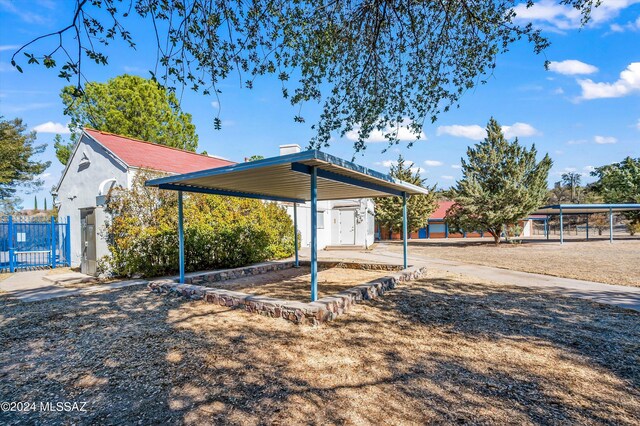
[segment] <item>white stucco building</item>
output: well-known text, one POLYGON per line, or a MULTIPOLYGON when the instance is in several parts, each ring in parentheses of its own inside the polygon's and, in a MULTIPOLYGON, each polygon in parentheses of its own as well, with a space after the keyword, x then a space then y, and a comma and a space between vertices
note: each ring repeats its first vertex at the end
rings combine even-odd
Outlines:
MULTIPOLYGON (((149 169, 168 174, 178 174, 231 165, 236 163, 218 157, 203 155, 85 128, 54 191, 59 217, 69 216, 71 225, 71 264, 75 267, 80 266, 82 271, 94 275, 98 259, 108 254, 108 248, 100 230, 107 218, 102 206, 105 197, 111 188, 116 186, 130 188, 139 169, 149 169)), ((343 245, 367 247, 373 244, 374 236, 373 204, 371 200, 343 200, 339 201, 322 201, 318 203, 318 249, 343 245)), ((301 247, 308 247, 310 242, 310 204, 299 204, 298 208, 298 230, 301 236, 301 247)), ((299 145, 284 145, 280 147, 281 155, 300 151, 299 145)), ((289 213, 293 218, 293 204, 284 204, 289 213)))

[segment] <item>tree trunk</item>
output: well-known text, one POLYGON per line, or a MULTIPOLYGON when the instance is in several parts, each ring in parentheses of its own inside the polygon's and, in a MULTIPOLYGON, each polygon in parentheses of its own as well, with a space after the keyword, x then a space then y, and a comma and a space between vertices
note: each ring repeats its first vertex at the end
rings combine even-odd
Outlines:
POLYGON ((500 241, 502 230, 502 228, 497 228, 499 229, 492 230, 488 230, 490 234, 494 237, 494 242, 497 247, 500 243, 500 241))

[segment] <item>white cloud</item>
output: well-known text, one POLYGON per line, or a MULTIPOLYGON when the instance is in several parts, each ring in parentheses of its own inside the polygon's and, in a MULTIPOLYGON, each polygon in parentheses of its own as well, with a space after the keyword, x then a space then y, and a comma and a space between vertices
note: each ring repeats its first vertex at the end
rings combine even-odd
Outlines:
POLYGON ((435 160, 426 160, 425 159, 424 164, 431 167, 435 167, 442 166, 443 164, 443 162, 435 160))
POLYGON ((447 180, 453 180, 454 178, 454 176, 448 175, 442 175, 441 178, 447 180))
POLYGON ((385 160, 383 161, 375 162, 374 164, 379 166, 383 166, 384 167, 389 168, 393 165, 396 164, 396 161, 390 160, 385 160))
MULTIPOLYGON (((439 126, 436 132, 438 136, 445 134, 457 137, 462 137, 474 140, 483 140, 486 136, 486 130, 482 127, 478 125, 452 125, 450 126, 439 126)), ((539 131, 531 125, 527 123, 516 122, 516 124, 501 126, 506 138, 533 136, 539 134, 539 131)))
POLYGON ((580 140, 569 140, 567 143, 567 145, 578 145, 586 143, 587 141, 583 139, 578 139, 580 140))
POLYGON ((583 167, 583 171, 588 173, 595 170, 595 167, 591 165, 586 165, 588 166, 583 167))
POLYGON ((635 126, 639 131, 640 129, 640 120, 639 118, 635 126))
POLYGON ((8 51, 17 49, 21 46, 19 45, 0 45, 0 52, 4 51, 8 51))
POLYGON ((426 172, 426 171, 424 168, 420 167, 410 167, 409 169, 413 174, 417 173, 422 174, 426 172))
POLYGON ((517 122, 510 126, 502 126, 502 129, 506 138, 521 137, 531 136, 536 135, 539 133, 534 127, 527 123, 517 122))
POLYGON ((561 88, 556 88, 553 93, 559 95, 564 94, 564 90, 561 88))
POLYGON ((451 164, 451 168, 456 169, 461 169, 461 165, 459 164, 453 164, 452 166, 451 164))
POLYGON ((556 150, 554 151, 556 155, 563 155, 564 153, 564 151, 562 150, 556 150))
POLYGON ((605 136, 596 135, 594 138, 595 143, 600 144, 614 144, 618 141, 615 137, 609 136, 605 136))
POLYGON ((438 126, 436 133, 439 136, 445 134, 457 137, 462 137, 474 140, 481 140, 486 136, 486 132, 484 128, 478 125, 453 125, 449 126, 438 126))
MULTIPOLYGON (((580 28, 582 25, 581 21, 582 17, 579 10, 567 5, 563 5, 554 0, 540 0, 531 7, 527 9, 526 2, 519 3, 514 9, 517 15, 515 20, 521 23, 533 22, 536 26, 551 30, 559 31, 563 31, 580 28)), ((590 27, 595 27, 610 21, 618 16, 620 11, 632 5, 640 2, 640 0, 606 0, 601 3, 599 7, 593 9, 591 13, 591 20, 587 25, 590 27)))
MULTIPOLYGON (((410 124, 407 119, 405 121, 396 126, 388 126, 383 130, 373 130, 365 142, 373 143, 384 142, 388 142, 388 139, 384 135, 389 133, 395 134, 400 141, 407 141, 426 140, 427 138, 423 131, 418 134, 414 133, 406 126, 410 124)), ((345 134, 346 138, 352 141, 358 141, 358 136, 359 128, 355 128, 345 134)))
POLYGON ((39 133, 53 133, 66 134, 70 134, 70 130, 67 126, 60 123, 49 121, 50 122, 43 123, 34 127, 34 130, 39 133))
POLYGON ((627 24, 619 24, 615 23, 610 26, 610 30, 613 32, 637 31, 640 31, 640 17, 638 17, 635 21, 631 21, 626 23, 627 24))
POLYGON ((564 170, 564 172, 576 172, 577 169, 573 167, 566 167, 562 170, 564 170))
POLYGON ((211 105, 214 109, 219 109, 220 106, 218 101, 213 101, 212 100, 211 105))
POLYGON ((626 96, 636 92, 640 93, 640 62, 635 62, 630 64, 625 70, 620 73, 620 78, 616 81, 612 83, 599 82, 595 82, 590 79, 577 80, 582 89, 582 93, 579 99, 585 99, 614 98, 626 96))
POLYGON ((554 61, 549 62, 549 70, 561 74, 568 75, 591 74, 597 72, 598 68, 592 65, 582 62, 578 60, 565 60, 560 62, 554 61))

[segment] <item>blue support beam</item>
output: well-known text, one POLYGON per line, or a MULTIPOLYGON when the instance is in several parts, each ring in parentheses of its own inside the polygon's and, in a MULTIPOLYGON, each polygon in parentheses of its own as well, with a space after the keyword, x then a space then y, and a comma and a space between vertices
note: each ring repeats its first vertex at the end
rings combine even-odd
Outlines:
POLYGON ((295 257, 295 267, 298 268, 299 266, 298 239, 298 235, 297 216, 297 203, 293 203, 293 207, 294 229, 294 235, 295 257))
POLYGON ((544 234, 547 240, 549 239, 549 235, 548 222, 549 217, 547 216, 544 221, 544 234))
POLYGON ((314 166, 311 171, 310 180, 311 215, 311 301, 313 302, 317 300, 317 272, 317 212, 317 170, 314 166))
POLYGON ((407 197, 406 192, 402 192, 403 208, 402 215, 403 213, 403 266, 405 270, 407 267, 407 197))
POLYGON ((307 174, 311 174, 313 168, 316 172, 317 176, 324 179, 331 180, 359 187, 394 195, 401 196, 404 192, 393 189, 374 183, 346 176, 340 174, 304 164, 295 162, 291 164, 291 170, 301 173, 307 174))
POLYGON ((305 200, 293 198, 272 196, 262 194, 258 194, 241 192, 198 187, 185 185, 171 184, 161 184, 157 186, 160 189, 180 191, 218 195, 230 196, 237 197, 248 198, 265 200, 287 202, 300 203, 300 202, 304 203, 305 200))
POLYGON ((589 214, 586 214, 586 239, 588 242, 589 238, 589 214))
POLYGON ((70 240, 71 242, 70 233, 70 216, 67 216, 66 221, 66 234, 65 238, 66 242, 66 256, 67 266, 71 267, 71 247, 70 240))
POLYGON ((182 191, 178 191, 178 226, 179 248, 179 280, 180 284, 184 284, 185 280, 185 267, 184 244, 183 214, 183 195, 182 191))
POLYGON ((427 231, 427 239, 430 239, 430 225, 427 221, 426 233, 427 231))
POLYGON ((9 267, 10 273, 14 273, 15 271, 14 251, 15 251, 13 244, 14 236, 14 229, 12 216, 8 216, 8 241, 9 263, 9 267))
POLYGON ((56 264, 56 228, 55 219, 52 215, 51 220, 51 265, 52 269, 55 269, 57 265, 56 264))
POLYGON ((561 206, 559 210, 560 218, 560 243, 562 244, 564 243, 563 232, 563 211, 561 206))
POLYGON ((445 222, 445 238, 449 238, 449 227, 448 223, 445 222))
POLYGON ((613 212, 611 207, 609 210, 609 219, 610 237, 610 243, 614 242, 613 241, 613 212))

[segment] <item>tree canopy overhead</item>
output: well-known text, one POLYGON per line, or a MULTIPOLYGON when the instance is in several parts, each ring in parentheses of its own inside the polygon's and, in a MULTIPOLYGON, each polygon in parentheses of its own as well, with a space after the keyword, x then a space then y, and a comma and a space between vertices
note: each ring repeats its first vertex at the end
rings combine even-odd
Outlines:
MULTIPOLYGON (((282 93, 294 106, 313 101, 322 104, 322 114, 312 127, 316 132, 310 143, 316 147, 327 146, 332 135, 357 131, 356 151, 366 149, 365 141, 373 131, 382 131, 391 143, 398 143, 398 129, 405 126, 418 136, 425 121, 435 121, 441 113, 456 105, 465 91, 481 83, 496 65, 497 55, 508 50, 511 44, 522 38, 530 41, 536 54, 548 47, 548 41, 531 24, 523 25, 516 22, 514 8, 519 0, 446 0, 415 2, 392 0, 255 0, 249 1, 225 0, 105 0, 99 1, 75 0, 75 8, 68 25, 58 31, 38 37, 19 49, 11 61, 21 71, 18 59, 26 55, 27 61, 58 69, 61 78, 77 78, 77 94, 81 94, 83 59, 107 65, 104 46, 119 38, 132 47, 136 45, 126 19, 129 14, 136 14, 152 23, 156 36, 157 61, 151 68, 153 76, 169 87, 186 87, 204 94, 220 94, 220 82, 232 75, 250 89, 258 77, 265 74, 275 74, 282 84, 282 93), (61 42, 53 51, 42 51, 38 42, 49 37, 61 42)), ((601 0, 558 0, 562 4, 574 7, 587 23, 591 11, 601 0)), ((303 123, 306 118, 300 113, 293 119, 303 123)), ((220 127, 222 121, 216 116, 215 127, 220 127)))
MULTIPOLYGON (((591 175, 599 179, 593 185, 594 190, 601 194, 606 203, 640 203, 640 158, 626 157, 623 161, 599 167, 592 171, 591 175)), ((636 211, 631 211, 622 213, 631 223, 635 227, 640 227, 640 212, 636 211)))
POLYGON ((76 89, 73 85, 65 87, 60 95, 65 106, 65 114, 70 117, 69 127, 72 132, 71 143, 64 143, 58 135, 54 142, 58 159, 65 165, 68 160, 74 144, 83 127, 87 126, 99 130, 191 151, 195 151, 198 145, 198 137, 195 131, 195 126, 191 121, 191 115, 182 111, 174 93, 168 92, 156 82, 140 77, 125 74, 109 80, 105 83, 90 82, 85 85, 83 97, 75 97, 76 89))
POLYGON ((487 230, 494 238, 495 244, 499 244, 501 234, 509 226, 515 225, 518 221, 523 219, 543 203, 547 195, 547 177, 553 162, 547 154, 540 162, 536 160, 537 151, 535 145, 528 149, 519 144, 517 138, 511 143, 505 138, 501 127, 495 119, 491 118, 487 126, 487 137, 481 142, 467 149, 467 159, 462 159, 461 164, 463 177, 451 191, 455 203, 447 213, 447 222, 457 231, 487 230))

